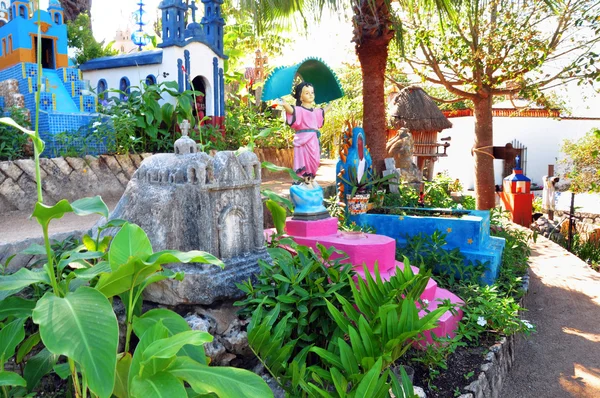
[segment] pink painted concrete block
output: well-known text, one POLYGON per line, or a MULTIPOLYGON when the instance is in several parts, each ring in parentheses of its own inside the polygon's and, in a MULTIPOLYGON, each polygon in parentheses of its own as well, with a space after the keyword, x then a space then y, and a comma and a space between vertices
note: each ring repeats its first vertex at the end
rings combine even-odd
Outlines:
POLYGON ((314 237, 328 235, 333 235, 337 233, 337 218, 331 217, 325 219, 312 221, 308 221, 292 220, 290 217, 286 222, 285 230, 288 235, 295 237, 314 237))
MULTIPOLYGON (((463 316, 463 311, 459 307, 455 316, 449 311, 443 314, 439 319, 437 327, 424 333, 425 337, 424 339, 418 342, 418 345, 425 346, 434 343, 432 336, 433 333, 436 337, 454 337, 458 324, 463 316)), ((449 299, 451 303, 462 305, 464 303, 460 298, 449 291, 444 289, 436 289, 436 293, 434 301, 430 300, 427 309, 431 311, 437 308, 441 303, 439 300, 449 299)), ((426 311, 422 310, 418 313, 420 318, 426 315, 426 311)))
POLYGON ((376 260, 381 273, 395 269, 395 240, 391 238, 381 235, 367 234, 361 239, 349 239, 345 237, 340 233, 335 233, 337 234, 312 237, 301 237, 297 235, 291 237, 299 244, 311 247, 315 250, 317 242, 318 243, 328 248, 333 247, 346 253, 349 257, 348 262, 354 265, 359 269, 365 265, 370 272, 373 272, 376 260))
MULTIPOLYGON (((404 263, 395 260, 396 243, 394 239, 382 235, 366 234, 360 238, 349 238, 337 230, 337 219, 331 218, 325 220, 313 221, 302 221, 288 220, 286 224, 286 231, 298 244, 310 247, 316 250, 317 242, 328 248, 332 246, 347 253, 349 257, 346 261, 354 265, 355 272, 364 279, 367 269, 374 277, 374 266, 377 261, 380 274, 383 280, 388 280, 397 273, 397 268, 404 270, 404 263)), ((415 347, 423 347, 434 343, 432 334, 439 337, 449 336, 454 337, 459 322, 462 318, 464 312, 458 308, 457 314, 453 315, 448 311, 442 315, 436 328, 424 333, 424 338, 414 343, 415 347)), ((435 309, 441 304, 439 300, 449 299, 451 303, 463 304, 462 300, 447 290, 438 288, 436 280, 430 279, 421 297, 427 304, 427 309, 431 311, 435 309)), ((419 272, 418 267, 410 266, 415 274, 419 272)), ((418 315, 422 317, 426 315, 425 311, 421 310, 418 315)))

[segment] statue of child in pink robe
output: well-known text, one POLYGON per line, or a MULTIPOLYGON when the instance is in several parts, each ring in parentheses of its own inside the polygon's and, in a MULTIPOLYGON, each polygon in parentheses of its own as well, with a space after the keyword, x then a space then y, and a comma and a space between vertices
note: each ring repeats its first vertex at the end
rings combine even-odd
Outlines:
POLYGON ((307 82, 303 82, 295 86, 293 95, 296 100, 296 105, 292 106, 278 99, 278 104, 282 105, 286 112, 286 121, 296 132, 293 143, 294 149, 293 169, 298 170, 304 168, 304 172, 311 174, 316 175, 320 162, 320 144, 319 140, 320 134, 319 129, 323 126, 325 113, 330 108, 315 108, 314 105, 315 94, 313 85, 307 82))

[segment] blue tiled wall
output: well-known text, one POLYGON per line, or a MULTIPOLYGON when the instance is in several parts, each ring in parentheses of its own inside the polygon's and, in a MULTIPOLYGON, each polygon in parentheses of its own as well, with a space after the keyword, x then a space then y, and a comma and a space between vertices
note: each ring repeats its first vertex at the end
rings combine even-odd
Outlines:
POLYGON ((110 143, 114 138, 112 134, 99 131, 96 124, 100 123, 104 126, 112 126, 110 117, 88 114, 65 114, 41 112, 40 119, 40 136, 45 141, 46 145, 43 156, 50 157, 65 155, 69 149, 74 147, 77 155, 82 155, 89 154, 94 155, 106 153, 110 143))
MULTIPOLYGON (((100 137, 92 123, 101 120, 102 125, 111 126, 110 119, 97 114, 97 104, 96 97, 91 95, 82 95, 82 91, 85 87, 84 82, 80 80, 80 70, 73 68, 60 68, 56 72, 81 113, 56 113, 56 96, 51 92, 49 82, 45 81, 45 90, 41 93, 39 129, 41 138, 46 142, 46 148, 42 156, 56 156, 66 153, 67 146, 75 147, 76 151, 81 154, 97 154, 106 153, 108 140, 114 139, 111 133, 110 137, 100 137)), ((30 111, 33 119, 35 115, 35 92, 37 88, 37 64, 23 63, 0 71, 0 81, 11 79, 17 80, 20 93, 24 95, 25 105, 30 111)), ((0 107, 4 107, 4 99, 0 96, 0 107)))

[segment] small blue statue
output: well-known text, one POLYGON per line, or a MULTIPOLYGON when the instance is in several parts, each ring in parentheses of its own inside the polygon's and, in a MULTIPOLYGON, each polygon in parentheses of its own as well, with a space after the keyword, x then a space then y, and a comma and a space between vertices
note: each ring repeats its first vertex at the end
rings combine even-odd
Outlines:
MULTIPOLYGON (((306 172, 302 174, 303 180, 298 182, 291 186, 290 191, 290 197, 295 207, 293 219, 306 221, 311 220, 318 220, 328 218, 329 214, 323 204, 324 196, 323 190, 314 179, 316 175, 306 172)), ((298 174, 303 170, 301 169, 297 171, 298 174)))
POLYGON ((345 202, 346 198, 354 196, 354 194, 363 194, 372 184, 370 183, 373 177, 372 160, 369 149, 366 144, 366 138, 364 130, 360 127, 355 127, 345 133, 340 152, 340 159, 337 164, 336 169, 338 189, 342 192, 342 198, 345 202))

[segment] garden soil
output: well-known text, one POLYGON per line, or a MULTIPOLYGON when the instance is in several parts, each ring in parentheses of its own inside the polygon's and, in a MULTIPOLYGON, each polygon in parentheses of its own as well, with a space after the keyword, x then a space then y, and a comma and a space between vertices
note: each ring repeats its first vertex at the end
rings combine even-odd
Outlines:
POLYGON ((542 237, 538 237, 532 248, 529 291, 525 298, 524 305, 527 309, 522 317, 535 324, 537 331, 528 338, 519 338, 515 352, 515 363, 504 383, 500 398, 600 398, 600 274, 592 270, 587 264, 558 245, 542 237))

